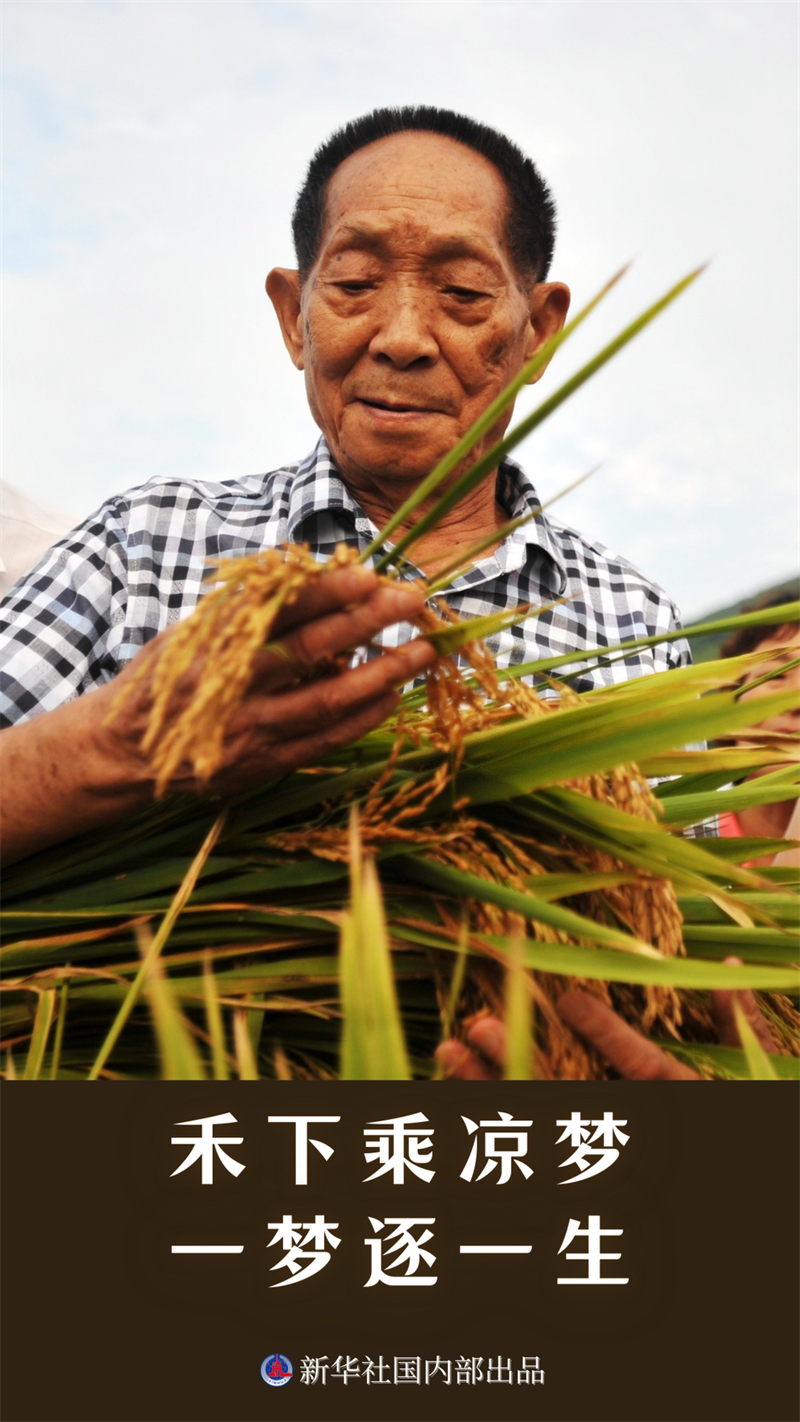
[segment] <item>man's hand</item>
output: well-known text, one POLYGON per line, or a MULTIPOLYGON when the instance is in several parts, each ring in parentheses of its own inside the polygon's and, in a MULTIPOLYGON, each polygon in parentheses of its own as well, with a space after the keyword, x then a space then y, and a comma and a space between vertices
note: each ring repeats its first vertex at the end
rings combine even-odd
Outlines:
MULTIPOLYGON (((606 1004, 588 992, 573 988, 558 999, 557 1009, 564 1022, 582 1039, 597 1050, 622 1077, 633 1080, 701 1080, 698 1073, 663 1050, 629 1025, 606 1004)), ((499 1017, 484 1015, 473 1019, 467 1028, 466 1041, 446 1040, 437 1048, 436 1059, 445 1077, 461 1080, 492 1080, 501 1078, 505 1056, 505 1026, 499 1017)), ((776 1049, 765 1021, 751 991, 719 991, 711 994, 720 1045, 742 1047, 734 1018, 733 1000, 736 996, 743 1011, 765 1051, 774 1054, 776 1049)), ((739 965, 741 960, 729 957, 726 962, 739 965)))
MULTIPOLYGON (((293 604, 283 609, 272 630, 270 647, 258 654, 246 700, 230 722, 225 740, 222 766, 210 782, 198 786, 188 765, 170 786, 174 790, 196 790, 225 795, 236 794, 314 761, 356 740, 382 722, 399 703, 395 688, 412 679, 433 662, 435 653, 429 643, 421 638, 354 668, 334 675, 324 675, 333 658, 368 643, 384 628, 412 616, 423 607, 424 597, 414 586, 386 587, 368 570, 352 567, 328 574, 305 588, 293 604)), ((112 755, 120 751, 127 759, 139 761, 147 777, 150 773, 138 750, 147 726, 151 706, 150 675, 137 683, 104 730, 104 741, 112 755)), ((149 644, 113 684, 114 698, 134 674, 143 658, 153 660, 171 629, 149 644)), ((179 687, 174 715, 192 698, 201 666, 195 665, 179 687)))
MULTIPOLYGON (((304 590, 293 605, 284 609, 273 630, 272 647, 259 655, 250 688, 226 735, 222 768, 208 785, 198 786, 188 767, 171 788, 229 795, 249 789, 308 764, 356 740, 381 723, 399 703, 396 690, 434 662, 432 645, 421 638, 337 675, 319 675, 331 658, 372 640, 383 628, 412 617, 423 607, 423 593, 408 585, 386 588, 370 570, 354 567, 333 571, 304 590)), ((153 797, 154 777, 140 747, 150 711, 152 674, 158 652, 173 633, 170 628, 151 641, 119 676, 103 687, 0 735, 3 782, 3 861, 8 864, 46 846, 120 818, 145 806, 153 797), (117 696, 144 666, 145 672, 110 717, 117 696)), ((180 687, 181 704, 191 697, 200 667, 196 665, 180 687)))

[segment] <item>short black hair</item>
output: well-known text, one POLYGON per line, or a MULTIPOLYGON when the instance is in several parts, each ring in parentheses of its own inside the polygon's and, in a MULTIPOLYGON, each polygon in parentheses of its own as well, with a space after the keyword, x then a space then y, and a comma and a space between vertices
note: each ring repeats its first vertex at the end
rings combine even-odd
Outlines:
POLYGON ((378 109, 353 120, 332 134, 313 155, 293 212, 292 232, 301 281, 306 279, 318 255, 324 227, 327 183, 337 168, 349 156, 377 140, 406 131, 426 131, 446 136, 474 150, 493 164, 506 184, 510 203, 507 232, 511 255, 519 273, 535 282, 545 280, 552 260, 556 225, 556 211, 551 192, 532 161, 513 142, 495 130, 467 116, 432 106, 410 106, 378 109))
MULTIPOLYGON (((794 630, 799 625, 793 620, 782 620, 778 611, 773 622, 748 626, 735 631, 722 643, 719 654, 722 659, 742 655, 755 650, 764 641, 772 637, 783 628, 794 630)), ((768 592, 742 608, 743 613, 752 612, 775 608, 777 610, 800 599, 800 583, 795 582, 794 587, 790 584, 780 589, 768 592)))

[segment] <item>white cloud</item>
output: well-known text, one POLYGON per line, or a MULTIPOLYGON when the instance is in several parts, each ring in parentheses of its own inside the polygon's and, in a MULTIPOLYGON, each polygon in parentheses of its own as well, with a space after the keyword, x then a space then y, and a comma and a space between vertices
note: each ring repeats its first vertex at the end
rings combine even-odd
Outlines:
POLYGON ((460 108, 504 129, 536 157, 558 196, 562 223, 555 274, 570 281, 581 302, 630 254, 639 257, 624 285, 564 351, 540 390, 548 389, 688 267, 712 255, 713 263, 691 292, 522 448, 545 497, 603 455, 604 469, 559 509, 561 516, 640 563, 692 613, 787 573, 796 559, 796 8, 781 3, 378 3, 14 3, 5 3, 4 138, 8 190, 4 221, 4 473, 28 493, 86 514, 104 496, 159 473, 234 475, 302 455, 315 439, 300 380, 286 358, 262 286, 268 266, 290 262, 289 213, 301 173, 316 143, 338 123, 377 104, 427 101, 460 108))

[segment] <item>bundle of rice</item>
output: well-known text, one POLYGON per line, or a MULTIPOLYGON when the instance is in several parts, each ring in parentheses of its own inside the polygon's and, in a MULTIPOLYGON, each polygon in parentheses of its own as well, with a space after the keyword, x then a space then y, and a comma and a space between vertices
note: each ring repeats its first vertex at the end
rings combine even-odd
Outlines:
MULTIPOLYGON (((797 796, 796 749, 749 731, 748 746, 686 752, 681 747, 743 730, 753 714, 734 684, 760 654, 661 673, 579 694, 555 675, 570 656, 499 671, 485 639, 542 609, 526 608, 460 624, 439 596, 456 566, 430 582, 419 628, 438 652, 424 686, 409 688, 395 717, 346 751, 225 805, 168 794, 179 770, 207 782, 219 765, 226 728, 245 696, 256 656, 269 641, 276 616, 307 584, 357 556, 344 547, 325 565, 300 547, 220 564, 200 605, 166 644, 156 668, 145 741, 163 799, 128 823, 34 856, 6 874, 3 955, 5 1077, 85 1078, 430 1075, 435 1045, 480 1010, 506 1011, 510 1023, 509 1072, 557 1078, 601 1078, 614 1073, 567 1027, 554 1006, 565 986, 576 983, 614 1008, 624 1019, 708 1076, 797 1075, 797 888, 793 871, 742 867, 754 852, 749 840, 684 839, 679 831, 723 809, 797 796), (717 1045, 708 994, 731 986, 756 990, 775 1045, 771 1055, 746 1040, 742 1051, 717 1045), (181 678, 198 660, 203 668, 191 700, 180 699, 181 678), (756 783, 719 788, 769 766, 756 783)), ((410 546, 521 438, 685 287, 684 281, 451 486, 448 477, 532 372, 530 366, 390 522, 367 556, 388 579, 410 546), (386 540, 441 483, 446 493, 391 547, 386 540)), ((581 653, 581 669, 658 641, 652 638, 581 653)), ((760 719, 791 705, 791 693, 779 692, 758 702, 760 719)), ((775 620, 769 609, 725 624, 775 620)))

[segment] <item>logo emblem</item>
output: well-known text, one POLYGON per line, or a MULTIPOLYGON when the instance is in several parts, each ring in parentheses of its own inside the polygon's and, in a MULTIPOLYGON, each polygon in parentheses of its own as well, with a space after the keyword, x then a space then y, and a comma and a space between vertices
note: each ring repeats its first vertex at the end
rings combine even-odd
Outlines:
POLYGON ((293 1368, 290 1359, 285 1355, 278 1353, 272 1353, 263 1360, 260 1369, 261 1376, 264 1382, 273 1387, 282 1387, 290 1381, 293 1375, 293 1368))

